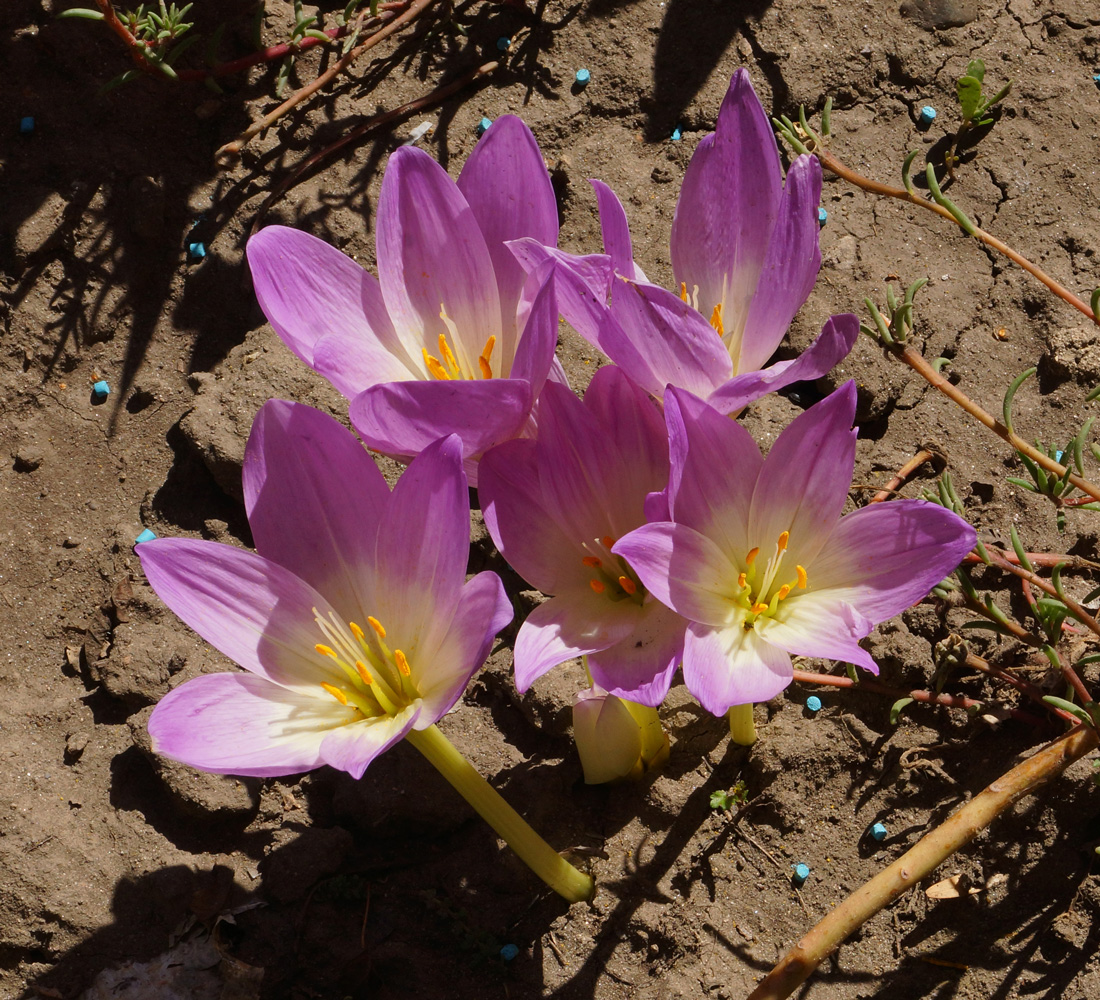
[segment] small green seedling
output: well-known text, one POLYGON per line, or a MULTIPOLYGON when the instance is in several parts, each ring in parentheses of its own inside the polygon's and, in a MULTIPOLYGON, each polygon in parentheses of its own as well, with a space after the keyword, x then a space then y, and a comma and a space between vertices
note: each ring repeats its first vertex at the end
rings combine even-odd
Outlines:
POLYGON ((739 781, 730 790, 718 790, 712 793, 709 800, 710 808, 721 811, 728 811, 737 806, 744 805, 748 800, 748 790, 744 782, 739 781))
POLYGON ((966 73, 956 81, 956 89, 963 121, 962 129, 979 127, 992 124, 994 119, 988 116, 990 110, 1010 93, 1011 81, 1007 82, 993 97, 983 98, 982 94, 985 70, 984 60, 974 59, 969 62, 966 73))

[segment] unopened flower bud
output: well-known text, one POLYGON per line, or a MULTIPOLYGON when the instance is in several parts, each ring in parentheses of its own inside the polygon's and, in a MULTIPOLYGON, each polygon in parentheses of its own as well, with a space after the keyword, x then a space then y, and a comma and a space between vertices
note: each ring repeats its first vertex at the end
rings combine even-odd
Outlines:
POLYGON ((574 735, 586 782, 592 784, 638 779, 648 770, 661 766, 669 757, 669 740, 661 725, 656 709, 616 697, 595 687, 577 694, 573 712, 574 735))

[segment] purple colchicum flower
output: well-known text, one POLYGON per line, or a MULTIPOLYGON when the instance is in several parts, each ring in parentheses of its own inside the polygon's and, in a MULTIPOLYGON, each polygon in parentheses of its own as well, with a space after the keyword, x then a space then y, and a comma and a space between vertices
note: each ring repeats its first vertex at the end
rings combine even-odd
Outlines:
POLYGON ((359 778, 372 759, 412 731, 426 730, 452 708, 487 655, 494 635, 513 615, 498 576, 484 572, 465 582, 469 540, 468 499, 459 440, 450 436, 421 451, 391 493, 377 467, 356 438, 329 416, 301 404, 270 400, 258 414, 245 452, 244 477, 246 508, 258 552, 192 539, 158 539, 137 546, 145 574, 162 601, 196 632, 248 672, 201 675, 170 692, 155 709, 148 724, 155 751, 205 771, 272 777, 330 764, 359 778))
POLYGON ((689 390, 726 414, 734 414, 754 399, 797 381, 821 377, 848 354, 858 335, 858 319, 850 313, 831 317, 816 340, 798 358, 763 368, 784 337, 791 320, 811 291, 820 265, 817 213, 821 190, 821 169, 816 157, 803 155, 794 160, 784 185, 777 145, 768 119, 743 68, 735 72, 717 118, 716 131, 701 140, 686 171, 671 231, 670 250, 676 293, 650 283, 634 261, 625 210, 609 186, 594 180, 607 256, 574 257, 524 238, 512 245, 517 256, 531 271, 552 258, 563 274, 557 290, 562 314, 578 332, 624 369, 630 379, 658 399, 668 383, 689 390))
POLYGON ((781 434, 764 460, 748 431, 687 392, 671 388, 664 398, 672 458, 666 520, 646 524, 620 539, 612 551, 628 560, 648 590, 690 621, 683 660, 686 687, 708 711, 720 716, 732 706, 768 700, 791 682, 791 655, 841 659, 877 673, 877 665, 857 643, 878 624, 917 602, 956 567, 975 542, 975 532, 963 519, 937 505, 913 499, 870 505, 841 517, 854 465, 856 432, 852 428, 856 398, 854 382, 850 382, 796 418, 781 434))
POLYGON ((646 522, 646 495, 664 489, 668 482, 668 437, 656 406, 613 365, 598 370, 581 402, 568 388, 548 381, 539 402, 538 440, 511 440, 489 451, 481 460, 479 494, 487 527, 501 553, 528 582, 552 597, 532 611, 519 630, 514 651, 516 685, 522 692, 554 665, 585 654, 595 684, 623 698, 654 707, 662 702, 680 660, 687 622, 649 594, 627 561, 611 551, 619 538, 646 522))
POLYGON ((390 156, 378 201, 376 248, 378 279, 335 248, 304 232, 279 226, 266 227, 250 239, 246 250, 259 302, 271 324, 290 349, 352 401, 351 419, 368 446, 406 460, 440 437, 457 432, 467 460, 522 432, 548 373, 565 381, 554 357, 558 316, 552 286, 535 299, 546 273, 529 277, 504 243, 524 236, 554 246, 558 231, 556 200, 534 136, 519 118, 502 115, 479 142, 456 182, 429 155, 413 147, 401 147, 390 156))

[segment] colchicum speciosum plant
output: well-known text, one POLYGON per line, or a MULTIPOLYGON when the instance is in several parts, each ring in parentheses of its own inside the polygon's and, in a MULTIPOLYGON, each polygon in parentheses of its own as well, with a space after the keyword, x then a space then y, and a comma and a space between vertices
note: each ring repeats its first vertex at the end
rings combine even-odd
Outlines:
POLYGON ((548 269, 529 278, 505 243, 522 237, 555 246, 558 232, 557 206, 550 180, 533 134, 519 118, 503 115, 493 123, 466 163, 456 183, 427 153, 413 147, 398 148, 388 160, 376 211, 378 279, 335 248, 307 233, 281 226, 266 227, 249 240, 247 252, 258 301, 275 330, 296 355, 330 381, 351 403, 351 418, 367 446, 406 461, 441 435, 459 434, 472 484, 476 486, 476 459, 491 446, 525 433, 538 394, 549 373, 565 381, 554 355, 558 316, 552 289, 543 288, 548 269))
POLYGON ((260 411, 248 442, 244 466, 245 502, 257 552, 203 540, 161 538, 137 546, 144 572, 158 595, 182 620, 247 672, 200 675, 170 692, 155 708, 148 725, 155 751, 201 769, 221 773, 266 776, 293 774, 328 764, 359 778, 372 760, 404 737, 425 755, 542 878, 567 899, 590 896, 592 882, 550 849, 451 746, 434 724, 453 707, 488 654, 494 635, 513 617, 499 577, 487 571, 465 580, 469 543, 469 506, 460 442, 451 435, 422 450, 392 491, 364 447, 332 418, 301 404, 270 400, 260 411))
POLYGON ((621 538, 611 551, 627 559, 649 591, 689 621, 683 660, 684 683, 704 708, 716 715, 772 697, 792 681, 791 655, 838 659, 877 673, 877 664, 858 643, 877 625, 916 603, 957 566, 976 541, 974 529, 955 513, 923 500, 901 500, 868 506, 843 515, 855 461, 855 384, 850 382, 791 421, 764 458, 749 432, 690 393, 671 388, 664 398, 670 445, 671 474, 665 514, 621 538))
POLYGON ((754 399, 799 380, 812 380, 825 374, 847 355, 859 334, 855 316, 836 316, 827 322, 818 338, 796 358, 764 367, 781 342, 793 318, 814 285, 820 265, 818 209, 821 189, 821 168, 815 156, 796 157, 784 182, 775 136, 744 69, 736 71, 718 115, 716 131, 700 140, 685 175, 671 231, 670 249, 675 291, 650 283, 634 261, 625 211, 611 189, 595 181, 606 256, 574 257, 525 237, 513 249, 531 271, 555 260, 562 276, 557 290, 563 317, 584 337, 624 370, 630 379, 658 399, 670 384, 692 391, 725 414, 734 414, 754 399))

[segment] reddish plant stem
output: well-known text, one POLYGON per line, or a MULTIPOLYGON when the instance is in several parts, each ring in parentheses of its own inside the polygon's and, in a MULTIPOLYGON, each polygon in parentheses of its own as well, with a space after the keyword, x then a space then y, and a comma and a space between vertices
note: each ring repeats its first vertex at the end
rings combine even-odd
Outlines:
POLYGON ((1100 741, 1096 728, 1078 725, 1063 737, 1048 745, 992 783, 919 841, 916 845, 834 908, 793 947, 751 993, 746 1000, 783 1000, 811 975, 818 965, 857 929, 887 905, 934 871, 936 867, 972 840, 1006 810, 1024 797, 1040 789, 1062 773, 1067 766, 1095 749, 1100 741))
POLYGON ((912 347, 902 342, 886 346, 889 352, 912 368, 934 387, 1017 450, 1026 455, 1037 464, 1061 478, 1067 476, 1071 483, 1094 499, 1100 501, 1100 487, 1070 472, 1063 466, 1019 437, 953 385, 937 371, 912 347))
MULTIPOLYGON (((906 189, 880 183, 864 176, 849 167, 826 149, 818 148, 813 150, 823 166, 845 180, 871 193, 898 199, 934 212, 958 224, 951 212, 936 202, 910 194, 906 189)), ((1001 253, 1030 273, 1054 294, 1100 325, 1100 321, 1093 313, 1090 305, 1071 292, 1029 260, 993 235, 975 226, 974 238, 1001 253)))
POLYGON ((1076 724, 1079 720, 1067 712, 1043 702, 1044 692, 1036 686, 1020 678, 974 654, 967 654, 966 665, 970 668, 986 674, 1012 686, 1031 699, 1044 709, 1053 712, 1071 725, 1076 724))
POLYGON ((935 453, 927 449, 921 449, 913 458, 899 469, 897 473, 868 503, 876 503, 886 501, 904 484, 910 475, 925 462, 933 458, 935 453))
POLYGON ((236 140, 222 146, 215 154, 215 160, 222 167, 234 163, 242 148, 254 137, 322 88, 346 69, 365 52, 380 42, 401 30, 417 18, 438 0, 413 0, 408 8, 345 55, 326 71, 296 92, 271 112, 245 130, 236 140))
POLYGON ((104 17, 104 21, 111 30, 122 39, 137 67, 147 73, 161 75, 149 62, 145 55, 146 46, 134 36, 118 17, 110 0, 96 0, 97 6, 104 17))
MULTIPOLYGON (((906 691, 893 688, 870 679, 861 679, 857 682, 853 682, 850 677, 809 672, 794 669, 793 680, 802 683, 809 683, 842 688, 860 688, 883 694, 896 699, 909 698, 920 702, 967 710, 973 707, 980 708, 987 703, 963 696, 939 694, 925 690, 906 691)), ((1008 709, 1009 713, 1015 718, 1033 725, 1040 725, 1042 720, 1031 714, 1017 709, 1008 709)))
POLYGON ((986 550, 992 563, 999 568, 1029 582, 1051 596, 1063 601, 1074 617, 1100 638, 1100 624, 1079 604, 1067 595, 1058 593, 1057 589, 1049 582, 1023 567, 1010 562, 1003 553, 986 545, 986 550))
POLYGON ((345 36, 353 26, 346 24, 335 28, 325 30, 325 34, 329 36, 329 42, 324 42, 313 36, 307 36, 295 42, 282 43, 264 48, 245 56, 205 69, 196 69, 182 70, 178 72, 179 79, 185 81, 202 81, 208 78, 231 75, 249 68, 254 65, 283 58, 289 55, 296 55, 322 44, 328 44, 345 36))
MULTIPOLYGON (((1031 564, 1051 568, 1061 564, 1077 569, 1085 568, 1100 569, 1100 564, 1076 555, 1055 553, 1041 553, 1027 552, 1026 557, 1031 564)), ((963 558, 963 563, 967 565, 984 564, 984 560, 976 552, 972 552, 963 558)), ((1019 566, 1021 562, 1014 552, 1005 552, 1001 555, 1006 561, 1019 566)))
POLYGON ((1015 620, 1007 617, 1003 620, 990 613, 985 606, 968 594, 962 593, 962 600, 963 605, 981 616, 1007 630, 1017 639, 1035 648, 1041 648, 1043 643, 1015 620))

